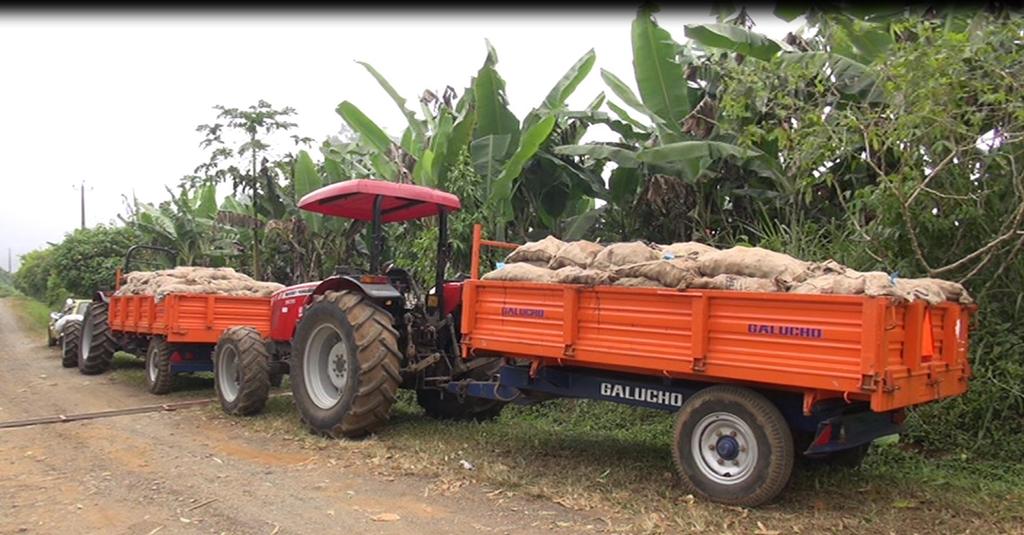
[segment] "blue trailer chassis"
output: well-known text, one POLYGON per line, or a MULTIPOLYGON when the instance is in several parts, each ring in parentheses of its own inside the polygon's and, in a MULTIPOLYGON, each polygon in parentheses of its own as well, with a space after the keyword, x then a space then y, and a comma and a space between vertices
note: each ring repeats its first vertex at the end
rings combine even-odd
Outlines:
MULTIPOLYGON (((673 412, 677 411, 692 394, 714 384, 571 367, 540 367, 531 379, 529 367, 506 365, 501 368, 495 381, 478 381, 466 380, 449 382, 445 387, 450 394, 491 399, 520 404, 531 404, 554 398, 580 398, 607 401, 673 412)), ((876 413, 869 410, 866 403, 847 404, 841 398, 816 403, 810 416, 803 413, 803 396, 799 393, 754 388, 773 402, 779 409, 793 430, 813 434, 814 438, 810 445, 803 453, 807 455, 821 455, 853 448, 869 443, 879 437, 900 433, 901 427, 895 420, 896 413, 876 413)))

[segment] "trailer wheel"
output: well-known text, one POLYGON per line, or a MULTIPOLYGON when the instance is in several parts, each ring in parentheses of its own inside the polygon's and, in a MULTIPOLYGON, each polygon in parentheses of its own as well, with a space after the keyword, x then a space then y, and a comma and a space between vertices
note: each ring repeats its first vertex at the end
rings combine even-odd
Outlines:
POLYGON ((87 375, 94 375, 104 372, 110 368, 116 346, 108 322, 108 304, 101 302, 94 302, 89 304, 83 315, 82 324, 82 331, 77 362, 80 373, 87 375))
POLYGON ((61 336, 62 354, 62 366, 65 368, 72 368, 77 367, 82 330, 82 322, 79 320, 69 320, 65 326, 61 336))
POLYGON ((168 343, 162 336, 153 336, 150 340, 145 361, 147 387, 150 393, 158 395, 168 394, 173 388, 174 377, 171 371, 171 356, 174 351, 173 345, 168 343))
POLYGON ((235 327, 227 330, 222 334, 214 350, 213 356, 215 385, 218 398, 224 411, 229 414, 246 416, 259 413, 264 407, 268 398, 271 385, 270 366, 270 354, 259 331, 250 327, 235 327))
POLYGON ((753 507, 771 500, 781 492, 788 482, 792 472, 794 455, 792 435, 781 412, 763 396, 749 389, 732 386, 721 385, 703 389, 685 402, 677 417, 673 450, 675 463, 685 489, 712 501, 733 505, 753 507))
POLYGON ((400 370, 401 356, 398 350, 398 334, 392 325, 392 316, 358 291, 329 292, 305 311, 296 329, 295 344, 290 360, 290 374, 293 397, 303 421, 315 432, 332 437, 359 437, 374 431, 387 421, 401 380, 400 370))
MULTIPOLYGON (((421 388, 416 391, 417 402, 424 410, 427 415, 433 418, 443 420, 466 420, 485 421, 497 417, 505 406, 504 402, 482 398, 471 397, 467 396, 461 402, 455 394, 433 388, 421 388)), ((491 379, 503 363, 502 358, 494 358, 492 362, 475 369, 465 377, 482 381, 491 379)))

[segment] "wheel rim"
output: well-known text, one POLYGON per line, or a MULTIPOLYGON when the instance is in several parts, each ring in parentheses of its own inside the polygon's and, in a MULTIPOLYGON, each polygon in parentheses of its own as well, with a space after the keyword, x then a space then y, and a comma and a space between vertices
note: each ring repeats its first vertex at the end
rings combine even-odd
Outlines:
POLYGON ((757 443, 753 431, 743 420, 732 414, 725 412, 714 412, 701 419, 695 427, 691 439, 691 453, 697 466, 703 475, 717 483, 728 485, 740 483, 750 477, 758 459, 757 443))
POLYGON ((217 378, 222 397, 229 402, 234 401, 238 394, 239 390, 238 354, 236 349, 230 345, 226 345, 221 352, 218 359, 217 368, 217 378))
POLYGON ((158 370, 155 362, 158 349, 155 345, 149 351, 146 361, 147 374, 150 382, 152 384, 156 383, 158 374, 158 370))
POLYGON ((317 327, 313 332, 303 354, 303 379, 308 393, 312 401, 321 409, 330 409, 339 403, 344 394, 345 383, 347 378, 349 355, 347 345, 339 330, 330 324, 324 324, 317 327))

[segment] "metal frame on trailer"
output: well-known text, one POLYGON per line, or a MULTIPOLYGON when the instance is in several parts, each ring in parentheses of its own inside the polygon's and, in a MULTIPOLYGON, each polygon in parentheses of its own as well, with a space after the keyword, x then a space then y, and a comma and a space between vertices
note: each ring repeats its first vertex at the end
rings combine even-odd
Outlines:
MULTIPOLYGON (((507 365, 502 367, 495 381, 452 381, 445 387, 451 395, 476 397, 520 404, 533 404, 554 398, 577 398, 611 402, 671 412, 678 411, 689 397, 714 383, 677 380, 584 368, 564 367, 531 367, 507 365)), ((814 438, 804 455, 824 454, 849 449, 866 444, 880 437, 900 433, 902 412, 877 413, 871 411, 867 403, 854 404, 822 402, 817 404, 810 415, 803 414, 803 393, 772 390, 763 390, 763 394, 777 406, 793 429, 814 434, 814 438)))

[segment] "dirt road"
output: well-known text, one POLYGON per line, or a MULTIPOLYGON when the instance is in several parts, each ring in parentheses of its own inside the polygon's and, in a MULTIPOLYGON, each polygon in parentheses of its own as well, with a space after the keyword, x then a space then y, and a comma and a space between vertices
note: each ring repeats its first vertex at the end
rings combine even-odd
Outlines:
MULTIPOLYGON (((246 431, 244 426, 225 425, 224 419, 207 419, 200 408, 58 424, 0 430, 0 533, 119 533, 130 534, 221 533, 249 534, 332 533, 572 533, 589 524, 595 532, 601 529, 599 520, 566 510, 550 502, 516 497, 499 500, 489 497, 487 488, 471 484, 452 495, 428 493, 432 481, 414 476, 380 477, 368 466, 343 455, 334 456, 331 449, 344 449, 344 443, 313 452, 294 443, 246 431)), ((112 381, 108 376, 87 377, 60 366, 58 351, 46 347, 42 337, 24 331, 8 301, 0 299, 0 421, 155 404, 160 401, 140 388, 112 381)))

